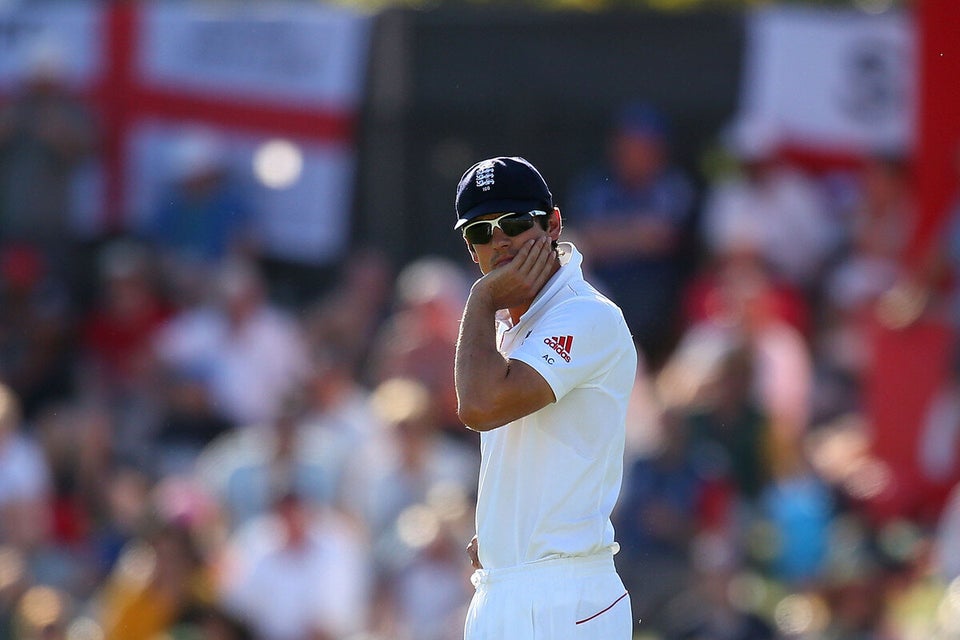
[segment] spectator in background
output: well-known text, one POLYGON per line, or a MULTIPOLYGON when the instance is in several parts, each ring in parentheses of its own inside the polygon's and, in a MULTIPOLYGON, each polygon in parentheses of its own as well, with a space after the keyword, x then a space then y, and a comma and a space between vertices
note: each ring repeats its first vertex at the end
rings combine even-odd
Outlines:
POLYGON ((243 622, 235 615, 231 614, 219 607, 214 606, 205 610, 196 623, 196 631, 203 640, 256 640, 249 625, 243 622))
POLYGON ((467 566, 462 560, 462 541, 472 535, 474 525, 468 499, 476 492, 476 468, 478 463, 473 447, 443 431, 437 421, 435 400, 424 385, 413 379, 393 378, 376 387, 370 402, 386 427, 351 459, 353 472, 348 477, 345 503, 357 509, 371 534, 377 579, 378 613, 374 625, 393 640, 445 640, 463 637, 463 617, 472 592, 467 566), (455 625, 456 636, 450 635, 455 625))
POLYGON ((96 599, 98 621, 103 631, 103 640, 140 640, 157 637, 191 618, 210 604, 213 587, 207 564, 188 527, 181 522, 142 522, 140 533, 128 544, 96 599))
POLYGON ((304 311, 304 322, 309 340, 314 344, 335 346, 340 361, 338 366, 345 368, 344 375, 365 383, 370 382, 370 355, 374 348, 376 336, 388 314, 395 276, 391 269, 390 261, 380 250, 372 248, 361 248, 351 252, 339 271, 335 286, 323 295, 304 311))
POLYGON ((22 418, 19 400, 11 388, 0 384, 0 543, 9 544, 22 550, 31 551, 47 542, 51 529, 52 478, 50 469, 41 449, 35 441, 22 432, 22 418))
POLYGON ((210 131, 193 131, 182 136, 174 146, 169 168, 169 180, 157 201, 146 231, 148 239, 160 250, 165 266, 173 268, 179 263, 209 269, 230 256, 255 256, 258 250, 254 226, 255 221, 250 199, 231 170, 223 143, 210 131))
POLYGON ((302 383, 308 370, 308 349, 297 318, 271 303, 267 297, 267 285, 255 265, 249 261, 230 260, 218 268, 214 282, 214 293, 212 303, 180 311, 159 331, 154 347, 161 366, 173 371, 184 370, 199 372, 207 382, 214 404, 236 426, 246 426, 266 423, 275 418, 284 398, 302 383))
POLYGON ((370 439, 382 435, 382 417, 371 407, 371 390, 357 378, 352 354, 344 351, 339 343, 321 343, 314 345, 310 372, 304 385, 304 393, 306 406, 302 422, 313 429, 333 431, 351 447, 362 446, 370 439))
POLYGON ((195 464, 202 451, 218 437, 230 431, 235 427, 215 403, 205 372, 189 368, 168 370, 158 382, 159 388, 156 392, 157 408, 155 422, 149 429, 151 470, 160 477, 192 473, 195 464))
POLYGON ((29 56, 25 78, 19 91, 0 112, 0 244, 15 242, 31 244, 39 249, 60 275, 75 276, 67 270, 72 253, 70 216, 72 212, 71 191, 77 171, 96 146, 98 135, 89 110, 70 93, 65 83, 65 54, 51 42, 39 42, 29 56))
POLYGON ((468 438, 457 415, 457 399, 454 384, 453 367, 460 317, 470 284, 463 271, 457 264, 444 258, 427 256, 413 262, 405 267, 398 276, 395 289, 396 307, 393 314, 386 319, 376 339, 371 358, 372 379, 378 384, 395 377, 406 377, 416 379, 427 387, 435 399, 438 421, 449 433, 462 438, 468 438))
POLYGON ((131 241, 119 241, 105 246, 100 253, 96 296, 84 319, 80 337, 82 384, 87 392, 102 398, 144 391, 144 387, 150 385, 151 346, 156 332, 172 316, 172 310, 159 290, 153 263, 148 249, 131 241))
POLYGON ((51 585, 35 585, 26 590, 18 600, 14 611, 11 638, 27 640, 68 640, 68 624, 78 605, 66 592, 51 585))
POLYGON ((402 512, 413 505, 426 502, 430 491, 439 486, 457 487, 465 496, 475 492, 477 459, 470 446, 443 431, 438 421, 436 400, 424 383, 410 378, 392 378, 380 384, 374 391, 371 401, 381 420, 388 427, 376 438, 370 439, 352 459, 351 472, 347 479, 345 503, 355 508, 367 526, 377 547, 389 554, 397 533, 397 521, 402 512))
POLYGON ((55 274, 47 257, 35 247, 24 244, 11 244, 0 248, 0 380, 9 385, 17 395, 26 421, 30 421, 44 404, 69 397, 75 391, 71 368, 76 336, 72 326, 74 307, 69 285, 55 274))
POLYGON ((700 508, 706 485, 706 479, 697 466, 690 443, 690 431, 678 411, 666 410, 658 449, 633 461, 627 469, 622 494, 612 519, 622 548, 616 557, 617 567, 630 594, 636 630, 659 627, 663 623, 666 603, 687 584, 689 577, 688 549, 690 542, 702 526, 700 508))
POLYGON ((745 252, 722 264, 717 274, 715 291, 709 313, 686 329, 677 348, 658 376, 658 387, 677 396, 678 403, 689 399, 692 392, 679 390, 699 389, 721 357, 735 348, 745 349, 750 358, 750 394, 760 410, 769 420, 769 435, 774 446, 797 447, 801 437, 810 426, 813 382, 813 364, 811 351, 804 337, 795 325, 787 320, 781 305, 782 298, 763 262, 755 252, 745 252))
POLYGON ((330 496, 342 501, 345 489, 344 480, 355 453, 384 436, 386 427, 382 418, 372 406, 370 390, 357 379, 353 352, 342 350, 340 343, 315 346, 311 371, 304 386, 304 410, 299 422, 306 440, 319 448, 325 475, 332 482, 330 496))
POLYGON ((335 435, 304 426, 304 416, 307 406, 301 393, 293 392, 284 402, 277 416, 259 428, 234 430, 215 440, 205 447, 197 461, 196 470, 199 481, 220 506, 225 517, 224 522, 228 528, 235 529, 269 512, 279 488, 289 488, 312 507, 334 504, 341 468, 350 450, 337 440, 335 435))
POLYGON ((934 573, 946 584, 960 578, 960 482, 954 487, 939 517, 933 541, 932 559, 934 573))
POLYGON ((46 407, 38 416, 32 427, 38 438, 51 478, 50 512, 52 517, 51 535, 48 542, 37 556, 39 561, 35 563, 34 574, 38 580, 59 586, 73 595, 86 595, 91 582, 100 579, 116 557, 115 549, 106 551, 100 544, 101 527, 105 528, 105 510, 106 494, 113 490, 115 455, 111 414, 102 406, 63 402, 46 407))
POLYGON ((657 369, 671 347, 679 298, 686 272, 695 190, 690 179, 670 158, 670 133, 665 116, 650 103, 632 103, 623 108, 617 116, 608 145, 608 167, 583 177, 571 196, 573 209, 579 213, 568 222, 589 261, 588 267, 623 310, 628 324, 653 370, 657 369))
POLYGON ((671 622, 666 640, 775 640, 779 637, 774 628, 759 614, 734 601, 736 593, 732 586, 744 567, 736 549, 721 537, 706 535, 696 540, 691 553, 695 573, 689 588, 671 603, 668 612, 671 622))
POLYGON ((856 197, 849 215, 850 228, 839 257, 825 274, 819 327, 814 343, 818 364, 818 386, 816 414, 827 420, 841 413, 859 410, 861 406, 860 387, 870 363, 869 329, 875 321, 878 301, 904 276, 904 252, 913 233, 915 206, 907 160, 899 155, 876 154, 867 157, 857 173, 856 197))
POLYGON ((376 612, 373 629, 379 636, 391 640, 463 640, 463 622, 473 589, 462 561, 462 541, 473 523, 463 523, 469 511, 465 496, 453 494, 452 504, 437 503, 415 505, 407 510, 400 527, 403 532, 403 546, 389 567, 381 568, 378 582, 380 592, 375 600, 376 612))
POLYGON ((783 446, 774 452, 773 477, 761 492, 759 514, 770 527, 773 535, 773 553, 766 559, 768 568, 774 577, 794 588, 805 588, 815 585, 824 575, 827 562, 831 523, 835 514, 834 498, 829 487, 809 463, 804 452, 798 447, 783 446))
POLYGON ((371 577, 367 545, 363 533, 353 522, 334 510, 314 508, 294 490, 279 489, 269 513, 252 521, 235 533, 228 542, 219 593, 225 608, 250 626, 258 640, 337 640, 348 637, 365 629, 369 615, 368 602, 371 577))
POLYGON ((832 254, 839 237, 828 215, 826 201, 816 186, 801 170, 782 159, 779 154, 779 133, 774 123, 746 118, 733 124, 727 135, 727 144, 739 166, 737 172, 715 178, 708 189, 703 206, 701 228, 704 244, 713 255, 724 255, 732 249, 748 244, 758 249, 764 262, 770 266, 774 278, 783 280, 811 296, 816 288, 826 260, 832 254))
POLYGON ((736 345, 722 355, 700 391, 697 400, 685 409, 684 419, 691 432, 692 447, 701 467, 710 467, 714 470, 709 475, 720 475, 729 484, 737 502, 755 506, 761 492, 771 480, 772 474, 770 455, 770 426, 766 415, 752 392, 755 366, 751 352, 742 345, 736 345))

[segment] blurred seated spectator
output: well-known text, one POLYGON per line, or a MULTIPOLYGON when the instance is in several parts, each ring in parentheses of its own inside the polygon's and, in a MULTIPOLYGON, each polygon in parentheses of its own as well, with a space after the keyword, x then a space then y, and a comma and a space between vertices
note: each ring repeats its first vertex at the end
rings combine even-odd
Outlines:
MULTIPOLYGON (((836 505, 830 488, 809 463, 804 453, 793 445, 775 443, 773 479, 761 492, 759 515, 770 539, 769 557, 760 557, 774 578, 796 588, 805 588, 816 584, 824 575, 827 565, 831 531, 836 505)), ((759 549, 759 555, 766 556, 768 549, 759 549)))
POLYGON ((98 578, 97 586, 105 583, 131 545, 141 540, 144 523, 148 521, 150 513, 154 478, 128 463, 115 461, 102 470, 103 477, 99 482, 99 486, 87 490, 85 497, 91 502, 91 514, 93 518, 90 536, 91 553, 98 578))
POLYGON ((820 637, 826 640, 843 640, 847 639, 884 640, 891 638, 904 637, 889 623, 891 603, 887 592, 891 589, 890 578, 884 575, 887 570, 874 566, 868 566, 860 569, 858 573, 830 582, 822 589, 825 603, 829 608, 829 616, 820 637))
POLYGON ((86 595, 90 584, 101 577, 101 567, 92 543, 96 518, 98 514, 98 494, 104 487, 100 484, 106 478, 111 461, 108 443, 111 435, 108 415, 98 407, 87 407, 65 402, 45 407, 32 425, 49 469, 51 481, 50 511, 51 515, 51 534, 46 544, 35 555, 33 573, 39 581, 56 585, 72 595, 86 595))
POLYGON ((24 551, 32 552, 48 541, 51 531, 51 521, 52 481, 50 467, 38 443, 24 432, 19 400, 11 388, 0 383, 0 544, 9 544, 24 551))
POLYGON ((33 243, 61 276, 76 276, 68 270, 72 267, 71 190, 79 168, 95 149, 99 136, 89 109, 70 91, 65 81, 66 55, 55 42, 40 41, 29 54, 25 75, 11 100, 0 111, 0 243, 33 243))
POLYGON ((78 605, 69 594, 53 585, 37 584, 26 590, 17 602, 13 617, 13 627, 12 638, 28 640, 69 640, 68 625, 78 605))
POLYGON ((728 133, 727 143, 738 165, 738 172, 714 177, 707 191, 702 212, 701 230, 705 246, 714 255, 721 255, 738 246, 749 244, 761 251, 764 262, 772 268, 772 275, 800 289, 807 296, 816 290, 825 262, 833 252, 839 236, 828 214, 826 199, 813 181, 801 170, 782 159, 778 154, 779 134, 774 124, 753 118, 746 118, 734 123, 728 133))
POLYGON ((819 420, 829 419, 846 412, 858 410, 862 404, 861 385, 870 365, 870 329, 875 325, 878 304, 904 275, 906 247, 913 233, 915 204, 907 161, 899 156, 877 154, 867 157, 856 175, 858 186, 850 217, 849 235, 838 257, 825 275, 819 315, 819 326, 813 347, 816 351, 818 388, 815 412, 819 420))
POLYGON ((675 320, 689 256, 695 189, 692 180, 670 158, 671 133, 665 115, 651 104, 640 102, 626 105, 617 114, 607 147, 607 166, 581 177, 572 194, 567 223, 576 234, 578 243, 589 261, 588 267, 624 312, 627 322, 653 370, 658 369, 674 338, 675 320))
POLYGON ((436 399, 424 384, 412 378, 391 378, 378 385, 374 391, 371 401, 381 420, 387 427, 376 437, 369 439, 351 458, 350 470, 346 478, 344 503, 357 512, 369 529, 377 552, 389 555, 396 542, 398 518, 403 511, 413 505, 427 502, 428 494, 438 486, 456 487, 466 495, 473 495, 476 488, 476 468, 479 463, 473 445, 451 436, 441 428, 437 415, 436 399))
POLYGON ((214 594, 212 578, 203 556, 189 528, 182 523, 161 521, 142 523, 140 534, 127 545, 106 582, 95 598, 96 620, 102 629, 104 640, 141 640, 158 637, 211 604, 214 594))
POLYGON ((682 296, 682 325, 684 329, 704 321, 710 322, 727 313, 728 301, 724 300, 726 283, 733 273, 763 271, 768 283, 768 292, 771 308, 780 319, 792 326, 805 337, 814 335, 815 322, 813 306, 803 291, 773 274, 770 267, 765 261, 762 250, 748 241, 730 247, 721 254, 710 256, 701 267, 691 278, 682 296))
POLYGON ((796 442, 810 426, 812 401, 813 363, 811 350, 805 338, 795 326, 786 320, 781 304, 783 300, 764 264, 754 253, 744 252, 736 259, 724 262, 716 275, 716 284, 709 315, 687 327, 676 349, 658 375, 657 384, 661 396, 668 404, 689 402, 703 386, 721 358, 733 348, 744 349, 750 354, 752 371, 751 396, 769 421, 770 435, 775 441, 796 442))
POLYGON ((150 428, 152 471, 160 477, 192 473, 196 461, 205 447, 222 435, 234 429, 234 424, 222 414, 214 400, 208 383, 207 372, 185 368, 167 370, 159 382, 160 390, 156 392, 159 403, 155 425, 150 428))
POLYGON ((198 637, 204 640, 256 640, 252 630, 249 625, 240 620, 238 616, 229 613, 219 606, 211 606, 202 612, 194 624, 198 637))
POLYGON ((683 589, 689 578, 688 550, 690 542, 702 527, 700 510, 707 482, 697 465, 690 444, 690 434, 679 413, 669 408, 664 414, 658 449, 631 462, 626 469, 621 497, 613 515, 613 521, 621 551, 615 557, 619 572, 630 594, 634 621, 642 621, 638 629, 643 630, 644 624, 656 627, 663 623, 664 605, 683 589))
MULTIPOLYGON (((376 438, 382 437, 385 428, 382 418, 376 411, 370 401, 370 391, 365 384, 358 379, 351 351, 342 349, 340 343, 332 341, 326 344, 316 344, 313 354, 313 362, 308 379, 304 386, 304 401, 306 405, 301 421, 304 428, 322 438, 330 438, 330 446, 337 442, 337 448, 349 452, 355 452, 376 438)), ((348 463, 347 459, 341 456, 336 465, 342 472, 348 463)))
POLYGON ((150 253, 147 248, 132 241, 123 240, 110 243, 101 250, 95 299, 84 320, 80 341, 82 349, 82 386, 106 400, 152 384, 149 374, 152 342, 157 331, 171 316, 173 310, 160 292, 150 253))
POLYGON ((407 265, 397 277, 395 289, 395 308, 383 324, 377 336, 370 356, 371 378, 376 385, 394 377, 405 377, 417 380, 428 388, 434 399, 437 420, 448 433, 464 439, 471 437, 457 416, 457 399, 454 385, 453 366, 460 319, 470 284, 463 270, 450 260, 433 256, 425 256, 407 265))
POLYGON ((430 498, 430 504, 418 504, 407 508, 400 516, 401 545, 394 550, 393 562, 378 571, 378 584, 372 628, 375 635, 392 640, 461 640, 467 607, 474 591, 469 579, 473 569, 463 558, 463 540, 470 538, 475 526, 466 496, 458 492, 437 492, 430 498))
POLYGON ((232 256, 256 257, 258 251, 254 213, 250 204, 251 200, 232 171, 224 144, 213 132, 196 130, 184 134, 174 143, 169 166, 169 180, 159 196, 146 230, 146 236, 158 249, 165 263, 185 262, 200 268, 209 268, 232 256))
POLYGON ((960 578, 960 482, 953 489, 940 515, 935 528, 932 556, 934 573, 947 584, 960 578))
POLYGON ((48 259, 34 246, 26 244, 11 244, 0 247, 0 380, 10 386, 18 396, 25 419, 31 420, 39 409, 47 403, 69 397, 76 390, 70 373, 75 344, 73 325, 73 301, 67 285, 52 272, 48 259))
POLYGON ((372 248, 361 248, 351 252, 339 271, 335 286, 304 310, 304 322, 309 340, 316 345, 335 345, 342 367, 346 367, 344 374, 364 383, 370 383, 369 359, 378 332, 389 314, 395 276, 391 269, 390 262, 382 251, 372 248))
POLYGON ((727 541, 714 535, 706 535, 697 539, 692 550, 692 562, 695 572, 688 589, 671 603, 668 608, 669 625, 666 640, 778 640, 779 636, 774 628, 758 611, 744 607, 733 599, 738 595, 733 586, 745 569, 741 559, 727 541))
POLYGON ((159 330, 154 346, 155 355, 163 368, 175 371, 189 371, 202 375, 208 386, 214 405, 235 425, 244 427, 268 422, 275 417, 285 397, 302 383, 308 368, 308 349, 297 317, 269 302, 267 286, 255 263, 230 260, 219 267, 214 283, 213 299, 210 303, 181 311, 159 330))
POLYGON ((225 609, 249 625, 258 640, 339 640, 365 630, 369 617, 368 604, 372 579, 366 537, 353 521, 332 509, 313 507, 294 490, 277 488, 269 512, 247 524, 232 535, 228 542, 222 564, 218 593, 225 609))
POLYGON ((707 378, 696 399, 686 408, 684 418, 691 432, 691 446, 701 468, 710 469, 707 475, 724 476, 738 500, 755 507, 761 493, 772 478, 770 454, 771 438, 769 421, 752 392, 755 364, 749 351, 741 346, 736 346, 720 357, 715 369, 707 378))
MULTIPOLYGON (((852 207, 849 216, 849 228, 843 249, 844 262, 877 261, 884 265, 900 266, 908 243, 913 236, 916 220, 916 199, 914 195, 910 159, 899 153, 876 152, 866 156, 855 174, 856 185, 852 207)), ((879 282, 881 286, 889 286, 890 282, 879 282)), ((868 287, 866 291, 876 293, 876 289, 868 287)))
POLYGON ((307 406, 301 392, 293 392, 284 402, 279 413, 274 419, 258 428, 228 431, 204 448, 197 459, 195 470, 199 482, 215 499, 224 513, 226 526, 232 530, 268 513, 279 487, 287 487, 311 507, 334 504, 343 466, 356 442, 343 443, 335 432, 320 430, 303 422, 307 406))

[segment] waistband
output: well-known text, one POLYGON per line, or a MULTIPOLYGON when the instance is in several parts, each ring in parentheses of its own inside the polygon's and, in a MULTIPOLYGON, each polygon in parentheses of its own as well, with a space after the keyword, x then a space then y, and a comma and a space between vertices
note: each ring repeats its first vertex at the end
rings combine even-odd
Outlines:
POLYGON ((550 576, 559 579, 565 574, 585 575, 615 571, 615 567, 613 559, 614 549, 608 549, 595 554, 580 556, 559 556, 499 569, 478 569, 471 576, 470 580, 474 587, 509 581, 527 579, 541 579, 545 576, 550 576))

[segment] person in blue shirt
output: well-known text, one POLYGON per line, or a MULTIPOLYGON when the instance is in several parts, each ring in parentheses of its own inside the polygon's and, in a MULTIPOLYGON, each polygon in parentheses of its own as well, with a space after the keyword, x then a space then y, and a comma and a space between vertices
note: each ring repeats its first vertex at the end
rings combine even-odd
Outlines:
POLYGON ((670 158, 670 133, 665 115, 649 103, 629 103, 617 116, 609 143, 607 167, 585 174, 577 182, 571 195, 576 218, 570 218, 569 223, 590 259, 588 267, 599 283, 622 309, 637 342, 652 369, 665 357, 669 346, 685 270, 685 258, 693 223, 692 217, 696 191, 692 180, 670 158))
POLYGON ((229 255, 254 252, 254 214, 250 199, 237 178, 230 170, 219 142, 214 137, 197 134, 181 140, 175 150, 171 171, 171 179, 161 194, 149 223, 147 234, 163 255, 201 265, 216 265, 229 255))

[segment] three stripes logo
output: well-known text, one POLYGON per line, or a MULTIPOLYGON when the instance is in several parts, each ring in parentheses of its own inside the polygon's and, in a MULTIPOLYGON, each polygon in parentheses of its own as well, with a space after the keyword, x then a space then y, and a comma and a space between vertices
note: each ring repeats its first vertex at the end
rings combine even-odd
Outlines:
POLYGON ((571 361, 570 353, 572 349, 573 337, 574 336, 569 335, 565 336, 558 336, 546 338, 544 339, 544 343, 550 347, 567 362, 571 361))

